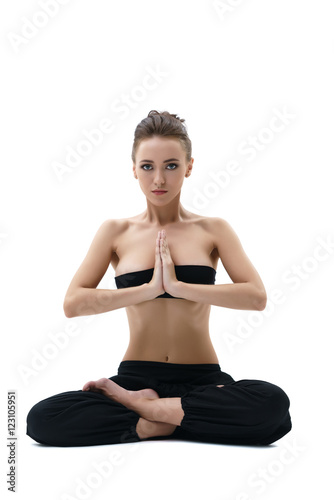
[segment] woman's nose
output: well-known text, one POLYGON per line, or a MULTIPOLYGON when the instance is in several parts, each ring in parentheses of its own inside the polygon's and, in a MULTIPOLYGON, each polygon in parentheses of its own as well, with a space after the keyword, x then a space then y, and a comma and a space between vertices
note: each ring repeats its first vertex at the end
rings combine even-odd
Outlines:
POLYGON ((154 179, 155 184, 160 187, 161 186, 165 183, 163 175, 159 173, 157 173, 154 179))

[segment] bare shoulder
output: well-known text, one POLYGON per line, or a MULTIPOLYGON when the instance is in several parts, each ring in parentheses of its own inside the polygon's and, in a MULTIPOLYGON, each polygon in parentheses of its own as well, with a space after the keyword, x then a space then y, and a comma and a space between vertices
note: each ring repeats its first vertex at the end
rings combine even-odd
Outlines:
POLYGON ((225 234, 232 233, 236 234, 235 233, 232 227, 227 220, 219 217, 212 217, 211 220, 211 227, 215 234, 217 231, 222 232, 225 234))
POLYGON ((224 249, 231 249, 232 247, 237 245, 241 250, 241 242, 236 232, 231 225, 227 220, 220 217, 207 217, 206 223, 208 230, 212 236, 213 241, 217 249, 219 247, 221 252, 224 249))
POLYGON ((211 237, 214 248, 216 248, 221 258, 226 257, 227 253, 232 253, 238 251, 243 253, 242 245, 240 240, 237 234, 230 224, 227 220, 220 217, 204 217, 202 221, 202 225, 211 237))
POLYGON ((115 242, 117 237, 121 237, 126 231, 132 227, 136 227, 142 224, 141 217, 142 219, 142 214, 137 214, 139 215, 132 216, 125 218, 118 218, 108 219, 102 223, 101 227, 103 231, 110 234, 115 242))
POLYGON ((122 235, 129 225, 129 220, 124 218, 120 219, 113 219, 111 218, 104 221, 99 227, 98 232, 104 235, 105 239, 110 242, 112 247, 114 248, 118 237, 122 235))
POLYGON ((231 227, 226 220, 219 217, 201 216, 197 216, 197 221, 200 226, 207 231, 213 235, 217 234, 217 231, 221 233, 222 231, 226 232, 233 229, 231 227))

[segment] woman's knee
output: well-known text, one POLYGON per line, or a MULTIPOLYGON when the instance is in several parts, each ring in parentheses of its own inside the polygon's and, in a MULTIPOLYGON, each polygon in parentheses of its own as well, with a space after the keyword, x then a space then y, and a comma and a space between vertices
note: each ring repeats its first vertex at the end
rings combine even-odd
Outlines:
POLYGON ((263 382, 263 387, 265 391, 265 396, 262 407, 263 413, 262 417, 266 418, 265 419, 266 423, 271 423, 278 426, 286 418, 290 405, 290 401, 286 393, 278 386, 274 384, 266 382, 263 382))
POLYGON ((241 389, 241 395, 245 390, 245 403, 248 408, 247 412, 249 421, 250 419, 255 424, 268 424, 278 422, 283 419, 284 419, 288 411, 290 404, 288 396, 281 388, 274 384, 260 380, 243 380, 236 383, 235 385, 241 389))
POLYGON ((290 401, 287 395, 283 390, 283 389, 278 386, 273 384, 269 384, 271 389, 271 394, 270 398, 271 404, 273 410, 281 413, 284 415, 286 414, 290 406, 290 401))
POLYGON ((39 422, 41 413, 40 410, 40 403, 36 403, 30 410, 27 415, 27 420, 26 418, 27 424, 27 429, 29 432, 36 429, 36 430, 40 427, 39 422))
POLYGON ((277 385, 266 382, 258 381, 259 383, 257 388, 262 397, 257 399, 257 403, 253 407, 253 412, 251 412, 250 417, 255 425, 254 430, 257 436, 259 444, 267 444, 277 440, 291 430, 291 421, 289 411, 290 402, 286 393, 279 387, 277 385))
POLYGON ((27 422, 26 434, 36 441, 44 444, 48 444, 46 434, 47 410, 46 405, 44 401, 40 401, 33 406, 30 410, 27 415, 26 424, 27 422))

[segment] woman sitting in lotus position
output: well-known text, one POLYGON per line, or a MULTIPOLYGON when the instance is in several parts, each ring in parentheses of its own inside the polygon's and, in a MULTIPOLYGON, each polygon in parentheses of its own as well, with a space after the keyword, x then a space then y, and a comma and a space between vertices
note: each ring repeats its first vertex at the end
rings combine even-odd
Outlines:
POLYGON ((281 388, 269 382, 245 379, 237 381, 221 370, 209 333, 209 317, 211 305, 242 310, 263 310, 266 305, 266 291, 259 275, 246 255, 236 234, 226 221, 218 217, 206 217, 188 211, 179 203, 183 180, 191 175, 193 164, 191 144, 183 119, 167 112, 152 111, 136 127, 132 152, 133 174, 146 198, 147 207, 144 212, 129 218, 105 220, 99 228, 84 260, 71 281, 64 300, 64 311, 67 318, 104 313, 125 307, 129 323, 130 342, 115 376, 87 382, 81 390, 57 394, 34 404, 27 417, 27 434, 36 441, 55 446, 81 446, 120 443, 151 439, 179 439, 226 444, 262 445, 274 442, 290 431, 289 398, 281 388), (110 264, 114 267, 117 289, 96 289, 110 264), (219 258, 233 282, 229 284, 215 284, 216 270, 219 258))

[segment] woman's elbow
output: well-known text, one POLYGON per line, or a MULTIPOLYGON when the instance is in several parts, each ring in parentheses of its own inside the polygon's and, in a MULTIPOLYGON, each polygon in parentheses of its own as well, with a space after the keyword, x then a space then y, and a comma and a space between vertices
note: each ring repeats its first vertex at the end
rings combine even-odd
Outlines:
POLYGON ((63 307, 64 313, 67 318, 71 318, 75 317, 72 301, 71 301, 67 298, 65 298, 63 303, 63 307))
POLYGON ((256 310, 257 310, 261 311, 265 309, 267 302, 267 295, 265 291, 261 291, 257 296, 256 303, 256 310))

